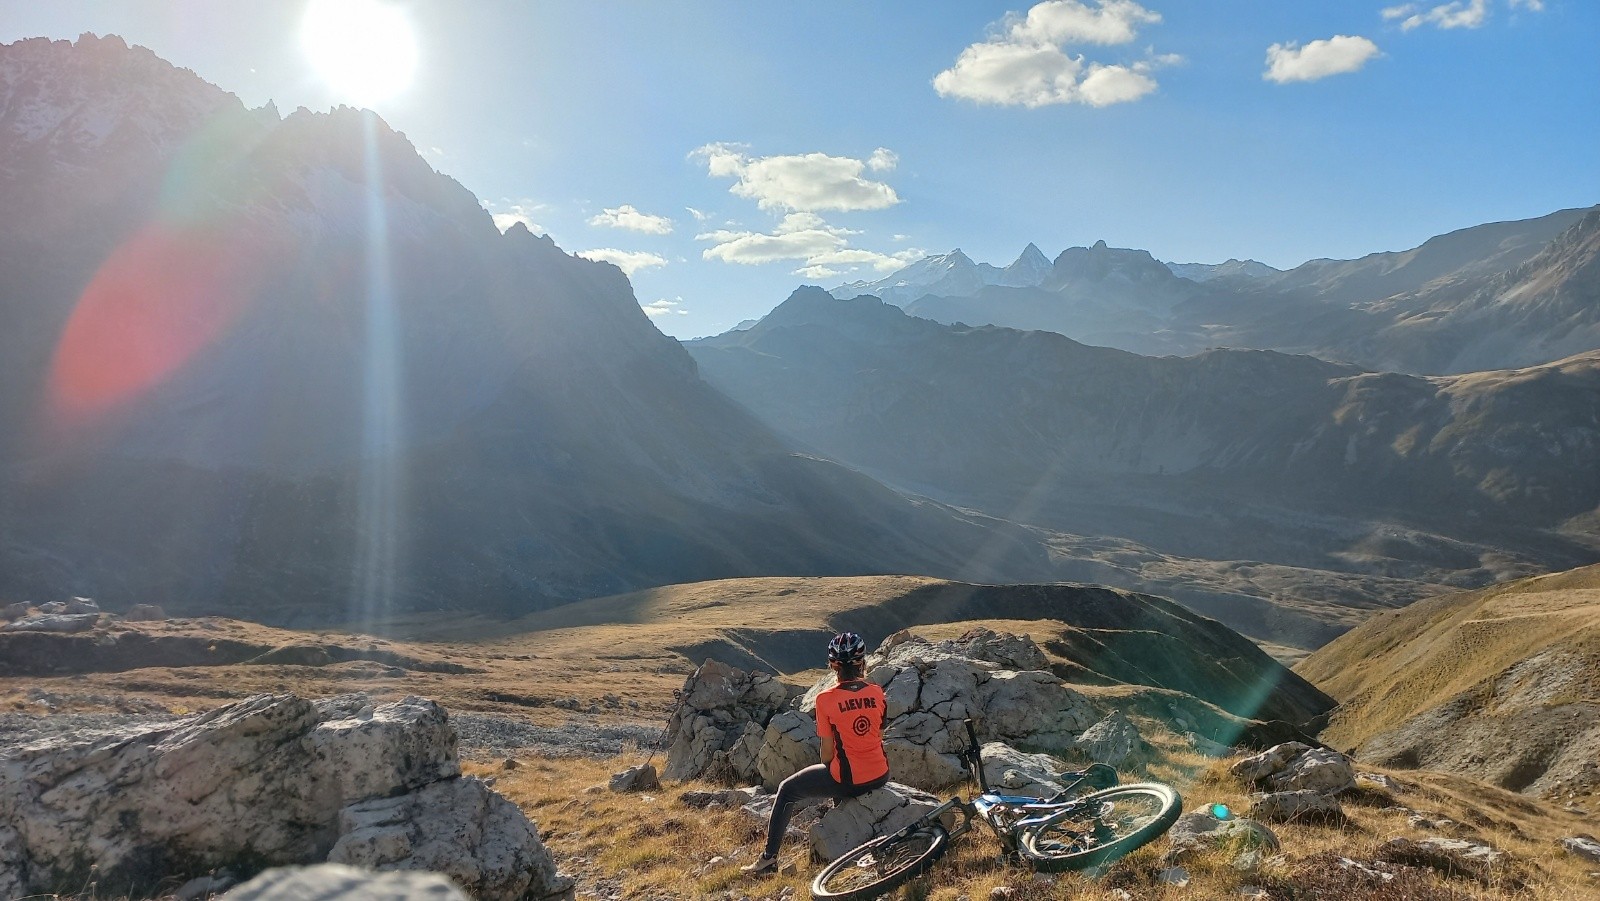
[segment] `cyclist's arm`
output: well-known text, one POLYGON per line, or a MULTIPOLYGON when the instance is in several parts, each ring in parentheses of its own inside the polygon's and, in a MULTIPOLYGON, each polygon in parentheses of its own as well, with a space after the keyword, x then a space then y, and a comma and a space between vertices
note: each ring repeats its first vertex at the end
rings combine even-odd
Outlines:
POLYGON ((831 764, 836 754, 835 740, 830 736, 820 736, 820 750, 821 762, 824 764, 831 764))

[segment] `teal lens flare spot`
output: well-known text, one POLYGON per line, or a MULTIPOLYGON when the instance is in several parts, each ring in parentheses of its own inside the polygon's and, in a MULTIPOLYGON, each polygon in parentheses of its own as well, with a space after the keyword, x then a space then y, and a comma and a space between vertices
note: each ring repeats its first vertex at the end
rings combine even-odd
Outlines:
POLYGON ((1210 810, 1211 814, 1217 819, 1222 820, 1228 820, 1233 814, 1226 805, 1219 803, 1211 805, 1210 810))

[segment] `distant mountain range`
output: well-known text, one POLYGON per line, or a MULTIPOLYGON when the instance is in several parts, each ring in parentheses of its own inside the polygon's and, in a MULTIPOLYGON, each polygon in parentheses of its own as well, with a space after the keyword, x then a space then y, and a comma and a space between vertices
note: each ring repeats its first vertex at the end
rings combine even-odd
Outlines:
POLYGON ((1116 536, 1170 554, 1214 560, 1255 560, 1283 566, 1466 586, 1589 562, 1600 556, 1592 519, 1600 494, 1600 351, 1531 369, 1435 378, 1368 372, 1353 366, 1267 351, 1217 350, 1186 358, 1154 358, 1083 344, 1049 332, 937 324, 867 296, 845 301, 811 288, 799 290, 753 328, 687 343, 706 378, 790 438, 899 488, 1066 534, 1116 536))
POLYGON ((178 613, 222 612, 268 620, 358 620, 410 607, 520 610, 654 585, 738 575, 915 572, 988 581, 1049 580, 1058 572, 1034 533, 904 497, 839 464, 796 451, 700 379, 685 349, 652 326, 617 268, 574 258, 518 226, 502 236, 477 201, 371 113, 248 110, 234 97, 120 39, 85 36, 75 43, 37 39, 0 47, 0 482, 0 597, 40 601, 81 593, 114 608, 150 601, 178 613))
MULTIPOLYGON (((1453 378, 1400 376, 1267 351, 1219 351, 1166 361, 1078 343, 1047 331, 942 325, 871 298, 847 302, 807 289, 746 329, 683 346, 654 329, 618 268, 575 258, 521 227, 501 235, 477 200, 371 113, 248 110, 233 96, 117 38, 0 45, 0 482, 0 597, 25 600, 89 594, 112 608, 153 601, 176 613, 223 613, 272 622, 357 622, 412 608, 520 611, 653 586, 738 576, 908 573, 979 582, 1096 581, 1169 596, 1260 639, 1308 650, 1382 608, 1442 590, 1596 559, 1597 357, 1453 378)), ((1050 261, 1033 245, 1004 269, 952 253, 880 287, 915 313, 978 321, 971 311, 1003 310, 1036 328, 1074 326, 1151 351, 1183 349, 1233 331, 1420 360, 1554 352, 1586 342, 1592 323, 1595 216, 1574 212, 1449 235, 1408 254, 1273 274, 1238 263, 1182 277, 1141 250, 1072 248, 1050 261)))
POLYGON ((1256 262, 1231 260, 1217 265, 1160 263, 1145 251, 1110 248, 1103 243, 1064 250, 1045 271, 1029 252, 1005 270, 973 262, 959 251, 921 261, 874 283, 859 282, 833 289, 836 298, 871 295, 938 322, 1054 331, 1084 342, 1149 354, 1189 355, 1214 347, 1271 349, 1354 363, 1365 368, 1426 374, 1448 374, 1546 363, 1600 346, 1600 207, 1565 210, 1535 219, 1475 226, 1437 237, 1410 251, 1377 253, 1352 261, 1318 259, 1281 272, 1256 262), (1000 279, 1013 270, 1030 273, 1030 278, 1000 279))

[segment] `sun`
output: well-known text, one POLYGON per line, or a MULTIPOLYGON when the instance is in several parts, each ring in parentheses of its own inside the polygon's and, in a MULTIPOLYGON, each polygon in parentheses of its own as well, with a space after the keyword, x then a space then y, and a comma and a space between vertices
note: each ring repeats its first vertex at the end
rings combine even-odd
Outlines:
POLYGON ((393 97, 410 85, 417 62, 417 46, 411 22, 402 11, 379 0, 310 0, 301 23, 301 43, 306 56, 328 86, 344 100, 359 106, 371 106, 393 97))

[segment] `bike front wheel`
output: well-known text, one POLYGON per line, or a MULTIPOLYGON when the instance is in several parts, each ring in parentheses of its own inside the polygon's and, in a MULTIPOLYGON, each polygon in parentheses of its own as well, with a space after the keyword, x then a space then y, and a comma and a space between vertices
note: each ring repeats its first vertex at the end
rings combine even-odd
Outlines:
POLYGON ((1079 870, 1113 861, 1152 841, 1169 829, 1181 813, 1182 802, 1177 790, 1159 783, 1136 783, 1113 787, 1078 798, 1069 810, 1073 812, 1024 829, 1019 836, 1018 851, 1029 864, 1041 871, 1079 870))
POLYGON ((933 824, 900 836, 870 841, 846 853, 826 866, 811 883, 812 899, 838 901, 866 901, 883 895, 926 872, 948 847, 949 835, 941 825, 933 824))

